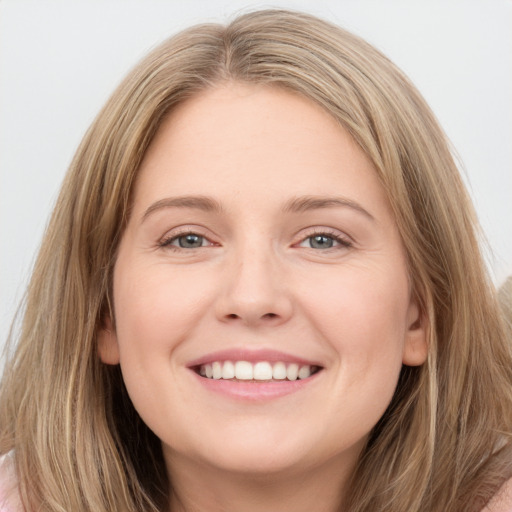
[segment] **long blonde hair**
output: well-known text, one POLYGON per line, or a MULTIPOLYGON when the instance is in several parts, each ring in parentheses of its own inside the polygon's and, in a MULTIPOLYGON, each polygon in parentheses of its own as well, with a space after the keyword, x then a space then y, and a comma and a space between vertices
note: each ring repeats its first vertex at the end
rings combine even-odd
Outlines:
POLYGON ((162 120, 174 106, 202 90, 227 80, 264 84, 294 91, 318 103, 345 127, 372 160, 391 203, 407 254, 412 285, 429 327, 429 359, 421 368, 404 367, 392 403, 372 432, 351 482, 345 510, 353 512, 469 511, 481 508, 506 477, 512 476, 512 457, 508 457, 512 419, 512 359, 504 323, 478 247, 477 222, 445 137, 424 100, 408 80, 387 58, 358 37, 309 15, 276 9, 242 15, 226 26, 212 24, 195 26, 168 40, 146 57, 121 83, 86 134, 71 165, 50 221, 28 289, 21 332, 12 356, 5 369, 0 394, 0 454, 14 449, 21 495, 27 510, 54 511, 155 511, 167 509, 170 490, 159 442, 136 414, 124 388, 119 368, 102 365, 97 355, 97 331, 109 306, 110 289, 117 248, 130 212, 131 190, 142 158, 162 120))

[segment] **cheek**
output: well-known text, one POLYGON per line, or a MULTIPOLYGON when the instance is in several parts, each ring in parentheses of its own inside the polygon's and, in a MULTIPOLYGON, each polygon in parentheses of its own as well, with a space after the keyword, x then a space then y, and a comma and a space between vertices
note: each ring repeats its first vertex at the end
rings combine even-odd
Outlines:
POLYGON ((329 281, 321 293, 305 295, 305 308, 309 313, 309 317, 333 352, 335 364, 340 365, 342 371, 337 373, 345 380, 343 387, 362 384, 394 386, 402 364, 402 354, 407 328, 406 321, 409 295, 406 275, 401 272, 378 272, 367 267, 363 268, 350 267, 345 269, 329 281))
POLYGON ((183 371, 176 356, 181 345, 197 330, 211 307, 211 286, 205 278, 171 270, 168 265, 158 264, 149 266, 134 264, 126 258, 118 261, 114 278, 114 289, 117 339, 119 346, 121 370, 128 393, 136 409, 145 422, 159 436, 169 435, 167 419, 173 415, 174 407, 187 407, 179 399, 184 396, 189 396, 180 379, 172 377, 183 371), (173 399, 162 400, 164 395, 173 399))
POLYGON ((314 310, 316 314, 324 317, 323 322, 342 328, 351 328, 380 331, 384 325, 387 330, 392 330, 403 333, 409 300, 409 294, 407 277, 405 273, 398 270, 377 268, 370 266, 347 266, 336 272, 331 272, 324 276, 320 275, 313 275, 302 289, 303 302, 307 302, 309 310, 314 310))
POLYGON ((402 351, 405 334, 405 319, 408 300, 408 287, 406 275, 399 272, 382 273, 374 268, 353 265, 330 275, 330 279, 310 279, 301 290, 301 304, 308 321, 330 354, 330 360, 326 375, 329 398, 310 411, 318 416, 323 415, 330 420, 323 422, 318 449, 328 453, 335 446, 342 448, 348 444, 359 442, 365 438, 385 412, 395 391, 402 365, 402 351))
POLYGON ((211 287, 204 275, 195 275, 194 272, 173 271, 164 263, 158 263, 148 267, 121 261, 117 266, 114 284, 116 327, 121 355, 126 361, 134 352, 140 362, 151 358, 158 353, 165 352, 167 355, 198 326, 205 313, 210 308, 211 294, 207 291, 211 287), (127 267, 130 271, 126 272, 127 267))

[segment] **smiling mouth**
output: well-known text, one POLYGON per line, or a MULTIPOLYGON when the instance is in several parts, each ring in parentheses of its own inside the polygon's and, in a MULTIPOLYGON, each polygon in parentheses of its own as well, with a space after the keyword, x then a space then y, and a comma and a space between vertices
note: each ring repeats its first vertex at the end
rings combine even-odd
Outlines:
POLYGON ((215 380, 241 381, 248 382, 277 382, 303 380, 308 378, 320 371, 322 367, 314 365, 303 365, 295 363, 276 362, 272 363, 266 361, 252 362, 240 360, 242 361, 216 361, 206 364, 202 364, 193 368, 195 372, 203 378, 215 380))

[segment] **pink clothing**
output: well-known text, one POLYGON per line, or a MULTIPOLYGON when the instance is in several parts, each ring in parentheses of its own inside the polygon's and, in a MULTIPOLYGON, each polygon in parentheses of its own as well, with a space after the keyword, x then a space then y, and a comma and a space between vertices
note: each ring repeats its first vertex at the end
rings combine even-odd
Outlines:
POLYGON ((505 482, 496 494, 482 511, 483 512, 512 512, 512 478, 505 482))
POLYGON ((0 457, 0 512, 21 512, 23 511, 17 490, 17 483, 14 468, 14 456, 12 452, 0 457))

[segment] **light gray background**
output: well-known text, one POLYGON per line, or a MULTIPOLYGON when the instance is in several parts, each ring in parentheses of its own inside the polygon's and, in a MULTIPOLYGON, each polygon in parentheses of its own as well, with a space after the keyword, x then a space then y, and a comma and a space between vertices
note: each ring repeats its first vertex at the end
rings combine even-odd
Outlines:
POLYGON ((5 338, 17 304, 22 296, 47 219, 65 171, 84 132, 119 80, 148 50, 169 35, 194 23, 206 21, 224 21, 237 12, 263 7, 287 7, 307 11, 330 20, 361 35, 382 50, 408 74, 429 102, 455 147, 464 167, 468 185, 493 253, 488 259, 495 282, 500 283, 512 270, 512 50, 512 0, 403 0, 275 1, 271 4, 239 0, 170 1, 142 0, 61 0, 0 0, 0 348, 5 338))

